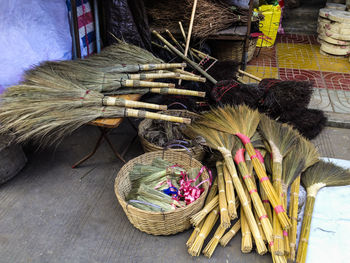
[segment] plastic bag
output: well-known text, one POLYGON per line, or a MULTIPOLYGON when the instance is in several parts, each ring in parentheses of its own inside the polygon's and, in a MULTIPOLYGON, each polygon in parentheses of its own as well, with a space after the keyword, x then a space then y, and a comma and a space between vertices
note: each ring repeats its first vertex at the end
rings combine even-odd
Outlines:
POLYGON ((275 6, 271 5, 261 5, 257 11, 261 12, 264 16, 264 20, 260 22, 259 27, 260 31, 265 35, 260 37, 259 38, 257 44, 258 47, 269 47, 274 45, 276 39, 281 17, 281 7, 278 5, 275 6))

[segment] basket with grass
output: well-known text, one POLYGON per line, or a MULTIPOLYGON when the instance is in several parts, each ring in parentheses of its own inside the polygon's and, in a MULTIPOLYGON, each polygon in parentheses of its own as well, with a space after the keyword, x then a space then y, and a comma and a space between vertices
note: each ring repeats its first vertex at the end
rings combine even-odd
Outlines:
POLYGON ((169 150, 167 151, 158 151, 146 153, 131 160, 126 164, 122 168, 116 176, 114 189, 118 200, 129 220, 135 227, 144 232, 155 235, 170 235, 178 233, 190 228, 190 217, 199 211, 203 207, 206 195, 207 195, 209 184, 209 175, 205 169, 204 170, 199 179, 202 183, 200 187, 204 189, 203 190, 198 199, 191 203, 168 211, 150 211, 141 209, 136 207, 131 203, 127 201, 129 195, 132 189, 132 185, 130 177, 130 173, 133 169, 135 165, 144 164, 148 165, 152 163, 154 159, 159 158, 181 167, 187 171, 193 168, 201 169, 204 166, 197 160, 184 153, 169 150))
MULTIPOLYGON (((171 151, 185 153, 189 150, 194 158, 200 161, 202 160, 205 154, 205 150, 198 140, 194 139, 189 139, 182 133, 182 129, 186 127, 183 125, 174 125, 161 121, 144 120, 139 124, 138 131, 139 139, 144 150, 146 152, 158 151, 163 150, 173 144, 171 151)), ((161 112, 173 116, 191 118, 189 119, 195 120, 199 116, 195 113, 191 112, 187 110, 167 110, 161 112)))

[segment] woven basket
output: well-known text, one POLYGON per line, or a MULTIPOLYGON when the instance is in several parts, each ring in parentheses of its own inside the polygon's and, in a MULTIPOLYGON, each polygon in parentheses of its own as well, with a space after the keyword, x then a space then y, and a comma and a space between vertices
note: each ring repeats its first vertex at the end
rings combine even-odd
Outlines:
MULTIPOLYGON (((222 61, 229 60, 233 60, 237 62, 242 62, 242 58, 244 43, 243 41, 223 40, 216 40, 212 42, 212 48, 213 56, 222 61)), ((256 49, 256 45, 258 38, 250 38, 249 42, 247 63, 248 62, 253 58, 256 49)))
MULTIPOLYGON (((152 125, 153 121, 153 120, 149 119, 145 119, 139 123, 138 131, 139 139, 143 148, 145 152, 148 152, 164 150, 164 148, 156 145, 152 143, 145 139, 143 135, 148 128, 152 125)), ((179 113, 179 117, 184 117, 193 119, 199 116, 195 113, 185 110, 167 110, 160 113, 162 113, 170 115, 174 115, 174 113, 179 113)), ((203 160, 205 153, 204 148, 198 145, 196 146, 187 148, 191 151, 192 156, 196 159, 200 161, 203 160)), ((170 149, 171 151, 183 153, 187 153, 187 149, 170 149)))
MULTIPOLYGON (((128 204, 125 200, 125 198, 131 189, 131 183, 129 177, 129 173, 136 163, 147 164, 151 164, 154 158, 160 157, 173 163, 180 164, 184 169, 195 168, 201 168, 202 164, 197 160, 191 157, 187 154, 167 150, 169 151, 165 151, 149 152, 133 159, 124 165, 117 175, 114 188, 118 200, 129 220, 137 229, 152 235, 170 235, 178 233, 190 228, 190 217, 199 211, 203 207, 205 198, 208 192, 209 182, 202 183, 202 186, 205 190, 196 201, 182 208, 178 208, 173 211, 163 212, 155 212, 145 211, 128 204)), ((204 171, 201 176, 202 181, 209 178, 208 172, 204 171)))

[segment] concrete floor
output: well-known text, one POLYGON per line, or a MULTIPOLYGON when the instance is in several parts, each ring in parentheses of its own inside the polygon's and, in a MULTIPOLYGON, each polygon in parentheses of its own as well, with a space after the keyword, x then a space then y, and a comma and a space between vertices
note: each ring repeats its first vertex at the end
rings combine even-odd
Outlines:
MULTIPOLYGON (((66 139, 57 147, 27 153, 29 162, 19 175, 0 187, 0 263, 8 263, 81 262, 87 263, 94 262, 230 262, 238 263, 251 262, 272 262, 269 255, 261 257, 254 252, 249 254, 241 254, 240 249, 240 235, 233 239, 226 249, 219 246, 210 260, 202 256, 193 259, 187 252, 185 243, 192 231, 188 231, 172 236, 151 236, 137 230, 129 222, 118 202, 114 193, 114 180, 118 171, 122 165, 121 161, 117 160, 105 143, 101 147, 93 158, 77 169, 72 169, 71 165, 90 150, 98 136, 98 128, 88 126, 83 128, 66 139)), ((350 160, 350 134, 349 130, 337 128, 328 128, 314 141, 323 156, 350 160)), ((110 135, 112 141, 120 151, 125 148, 131 137, 131 133, 135 133, 126 121, 110 135)), ((143 152, 140 145, 137 141, 126 155, 127 161, 143 152)))

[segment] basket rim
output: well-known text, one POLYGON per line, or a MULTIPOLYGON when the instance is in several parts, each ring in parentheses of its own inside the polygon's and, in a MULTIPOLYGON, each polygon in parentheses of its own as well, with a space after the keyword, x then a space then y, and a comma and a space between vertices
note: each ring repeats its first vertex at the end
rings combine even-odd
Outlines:
MULTIPOLYGON (((148 155, 153 155, 156 157, 162 156, 166 154, 183 156, 185 158, 191 158, 191 161, 197 163, 202 167, 203 165, 201 162, 185 153, 179 152, 175 152, 171 150, 165 150, 167 151, 161 150, 163 151, 158 151, 148 152, 138 156, 128 161, 119 171, 115 179, 114 191, 121 206, 125 206, 125 207, 130 214, 129 207, 138 211, 145 214, 152 215, 167 215, 175 213, 180 213, 186 209, 189 209, 199 203, 201 198, 205 198, 209 188, 209 183, 207 182, 203 183, 204 190, 200 197, 196 200, 190 204, 183 207, 177 208, 174 210, 163 212, 146 211, 133 206, 127 203, 124 198, 121 197, 118 190, 118 184, 120 180, 120 175, 124 172, 123 170, 128 164, 132 163, 136 163, 136 160, 148 155)), ((201 177, 205 174, 207 174, 209 179, 209 173, 205 169, 201 177)))
MULTIPOLYGON (((138 127, 138 135, 140 139, 145 141, 146 142, 152 147, 159 150, 164 150, 165 148, 166 147, 159 146, 148 140, 141 134, 141 129, 139 128, 143 126, 148 122, 152 122, 155 120, 149 119, 145 119, 141 121, 138 127)), ((197 116, 199 117, 200 115, 194 112, 189 111, 185 109, 170 109, 166 110, 156 112, 158 113, 179 112, 189 113, 190 115, 197 116)), ((198 145, 196 145, 187 148, 190 150, 194 149, 194 153, 196 151, 203 150, 204 152, 204 148, 202 146, 198 145)), ((179 148, 174 149, 170 149, 170 150, 174 151, 183 152, 187 150, 181 148, 179 148)))

